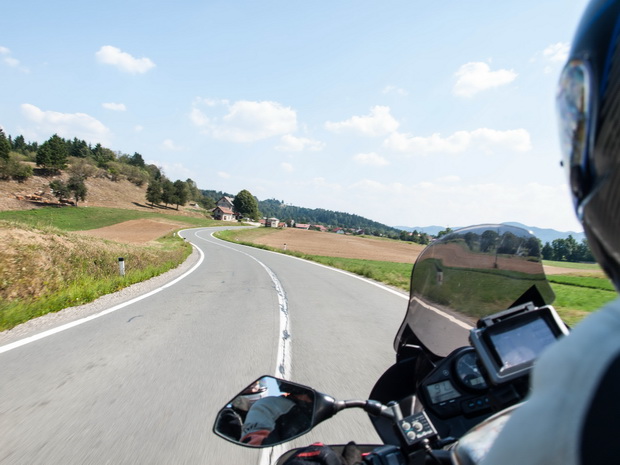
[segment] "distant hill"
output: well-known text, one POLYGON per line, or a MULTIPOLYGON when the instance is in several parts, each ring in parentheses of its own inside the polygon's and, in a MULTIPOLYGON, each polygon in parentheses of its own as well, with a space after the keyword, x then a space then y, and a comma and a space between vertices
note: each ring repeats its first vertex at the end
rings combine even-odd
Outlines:
MULTIPOLYGON (((395 226, 395 228, 409 232, 417 231, 419 232, 428 234, 432 236, 436 236, 439 232, 447 228, 444 226, 437 226, 432 226, 421 227, 417 226, 415 227, 399 226, 395 226)), ((451 229, 457 229, 456 227, 451 229)))
MULTIPOLYGON (((585 234, 582 232, 575 232, 571 231, 565 232, 547 228, 540 228, 529 226, 516 222, 506 222, 501 224, 516 226, 531 231, 534 235, 540 239, 543 244, 547 242, 551 243, 555 239, 566 239, 570 234, 579 244, 585 238, 585 234)), ((415 230, 436 236, 441 231, 447 228, 444 226, 410 227, 402 226, 395 226, 395 228, 411 232, 415 230)), ((457 227, 452 228, 457 230, 457 227)))
POLYGON ((309 224, 319 224, 327 226, 351 229, 362 230, 367 234, 392 236, 397 237, 401 232, 393 227, 353 214, 317 208, 313 209, 288 205, 281 201, 274 199, 258 200, 259 210, 264 217, 273 217, 278 218, 281 222, 292 218, 296 223, 309 224))

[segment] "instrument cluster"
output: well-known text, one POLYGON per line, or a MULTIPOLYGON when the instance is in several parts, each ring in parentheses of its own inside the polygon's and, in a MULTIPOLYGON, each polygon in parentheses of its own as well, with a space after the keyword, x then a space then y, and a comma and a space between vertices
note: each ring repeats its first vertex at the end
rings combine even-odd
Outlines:
POLYGON ((440 418, 448 418, 463 415, 469 417, 477 416, 491 411, 496 403, 488 382, 485 376, 477 353, 473 347, 464 347, 457 350, 441 361, 435 369, 424 379, 418 392, 422 396, 425 407, 440 418))

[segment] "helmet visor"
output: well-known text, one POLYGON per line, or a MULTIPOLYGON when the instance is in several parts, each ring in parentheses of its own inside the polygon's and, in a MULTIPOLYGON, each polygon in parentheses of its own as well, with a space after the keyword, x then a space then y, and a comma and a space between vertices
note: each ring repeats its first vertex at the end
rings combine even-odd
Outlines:
POLYGON ((578 205, 587 193, 583 191, 583 186, 581 182, 575 182, 585 180, 591 118, 591 98, 592 94, 591 83, 591 72, 586 63, 580 60, 572 60, 565 67, 561 75, 556 100, 558 115, 561 147, 562 153, 562 164, 567 173, 571 189, 578 205), (578 171, 580 175, 576 177, 574 171, 578 171))

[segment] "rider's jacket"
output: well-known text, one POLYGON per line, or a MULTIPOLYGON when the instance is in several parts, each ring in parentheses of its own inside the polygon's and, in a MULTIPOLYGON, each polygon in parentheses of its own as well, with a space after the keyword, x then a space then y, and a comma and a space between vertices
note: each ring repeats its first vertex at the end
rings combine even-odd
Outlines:
POLYGON ((514 413, 500 434, 482 465, 553 465, 620 463, 620 298, 580 322, 569 335, 547 349, 541 356, 533 370, 532 389, 528 401, 514 413))

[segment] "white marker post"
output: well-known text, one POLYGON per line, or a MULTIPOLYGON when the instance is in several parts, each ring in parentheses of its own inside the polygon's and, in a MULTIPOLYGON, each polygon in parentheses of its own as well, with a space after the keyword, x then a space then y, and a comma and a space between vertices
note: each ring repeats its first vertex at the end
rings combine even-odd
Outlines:
POLYGON ((123 257, 119 257, 118 259, 120 276, 125 276, 125 264, 124 259, 123 257))

